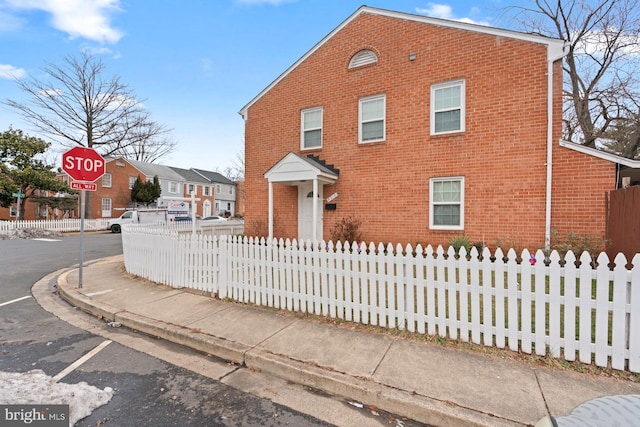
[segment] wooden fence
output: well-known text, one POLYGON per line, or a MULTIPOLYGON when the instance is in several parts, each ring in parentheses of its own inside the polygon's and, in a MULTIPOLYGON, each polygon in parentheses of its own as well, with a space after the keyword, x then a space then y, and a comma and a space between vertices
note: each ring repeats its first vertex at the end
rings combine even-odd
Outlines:
POLYGON ((216 293, 218 297, 282 309, 305 312, 388 328, 395 328, 543 356, 548 354, 555 357, 640 373, 640 254, 634 258, 635 268, 626 270, 627 259, 620 253, 615 259, 615 269, 608 269, 609 259, 603 252, 594 261, 586 251, 577 259, 570 251, 563 261, 555 250, 547 258, 541 250, 534 253, 496 250, 492 255, 487 248, 480 254, 474 247, 468 255, 463 248, 458 255, 451 247, 446 251, 442 248, 382 245, 317 243, 232 237, 192 235, 135 226, 123 232, 124 263, 128 272, 156 282, 176 287, 187 287, 216 293))
POLYGON ((640 251, 640 214, 640 186, 632 186, 630 187, 611 191, 607 193, 606 201, 607 205, 607 240, 608 244, 607 253, 611 255, 619 253, 623 253, 629 258, 640 251))

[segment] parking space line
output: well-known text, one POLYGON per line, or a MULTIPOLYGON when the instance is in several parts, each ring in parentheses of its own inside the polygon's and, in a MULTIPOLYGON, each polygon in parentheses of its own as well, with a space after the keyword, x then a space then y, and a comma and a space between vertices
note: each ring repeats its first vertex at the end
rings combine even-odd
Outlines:
POLYGON ((2 303, 0 303, 0 307, 24 300, 30 298, 31 298, 30 294, 29 296, 26 296, 9 301, 2 303))
POLYGON ((58 382, 81 365, 94 356, 112 342, 111 340, 105 340, 89 352, 77 360, 55 376, 53 378, 54 382, 58 382))

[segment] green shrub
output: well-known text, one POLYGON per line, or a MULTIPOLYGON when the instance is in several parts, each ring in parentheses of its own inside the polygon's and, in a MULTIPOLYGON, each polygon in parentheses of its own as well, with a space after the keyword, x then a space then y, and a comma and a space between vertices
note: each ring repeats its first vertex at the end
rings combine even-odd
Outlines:
POLYGON ((465 247, 468 254, 473 246, 471 239, 467 236, 463 235, 459 235, 449 240, 448 246, 453 247, 457 255, 461 247, 465 247))

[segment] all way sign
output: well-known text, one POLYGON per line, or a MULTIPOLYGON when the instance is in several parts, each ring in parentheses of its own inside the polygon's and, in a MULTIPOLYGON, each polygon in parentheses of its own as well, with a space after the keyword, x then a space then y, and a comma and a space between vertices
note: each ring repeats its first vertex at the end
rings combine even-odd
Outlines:
POLYGON ((75 181, 71 181, 71 188, 74 189, 84 190, 91 191, 96 191, 97 189, 97 184, 93 183, 75 181))

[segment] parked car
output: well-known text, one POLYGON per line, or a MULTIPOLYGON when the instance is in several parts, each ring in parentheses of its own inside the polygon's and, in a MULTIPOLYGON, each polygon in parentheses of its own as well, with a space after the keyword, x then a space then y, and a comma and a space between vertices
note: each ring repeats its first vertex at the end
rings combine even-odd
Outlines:
POLYGON ((220 216, 210 216, 202 218, 203 221, 226 221, 227 219, 227 218, 220 216))
POLYGON ((187 217, 182 216, 180 217, 176 217, 174 218, 174 222, 191 222, 192 218, 187 216, 187 217))

